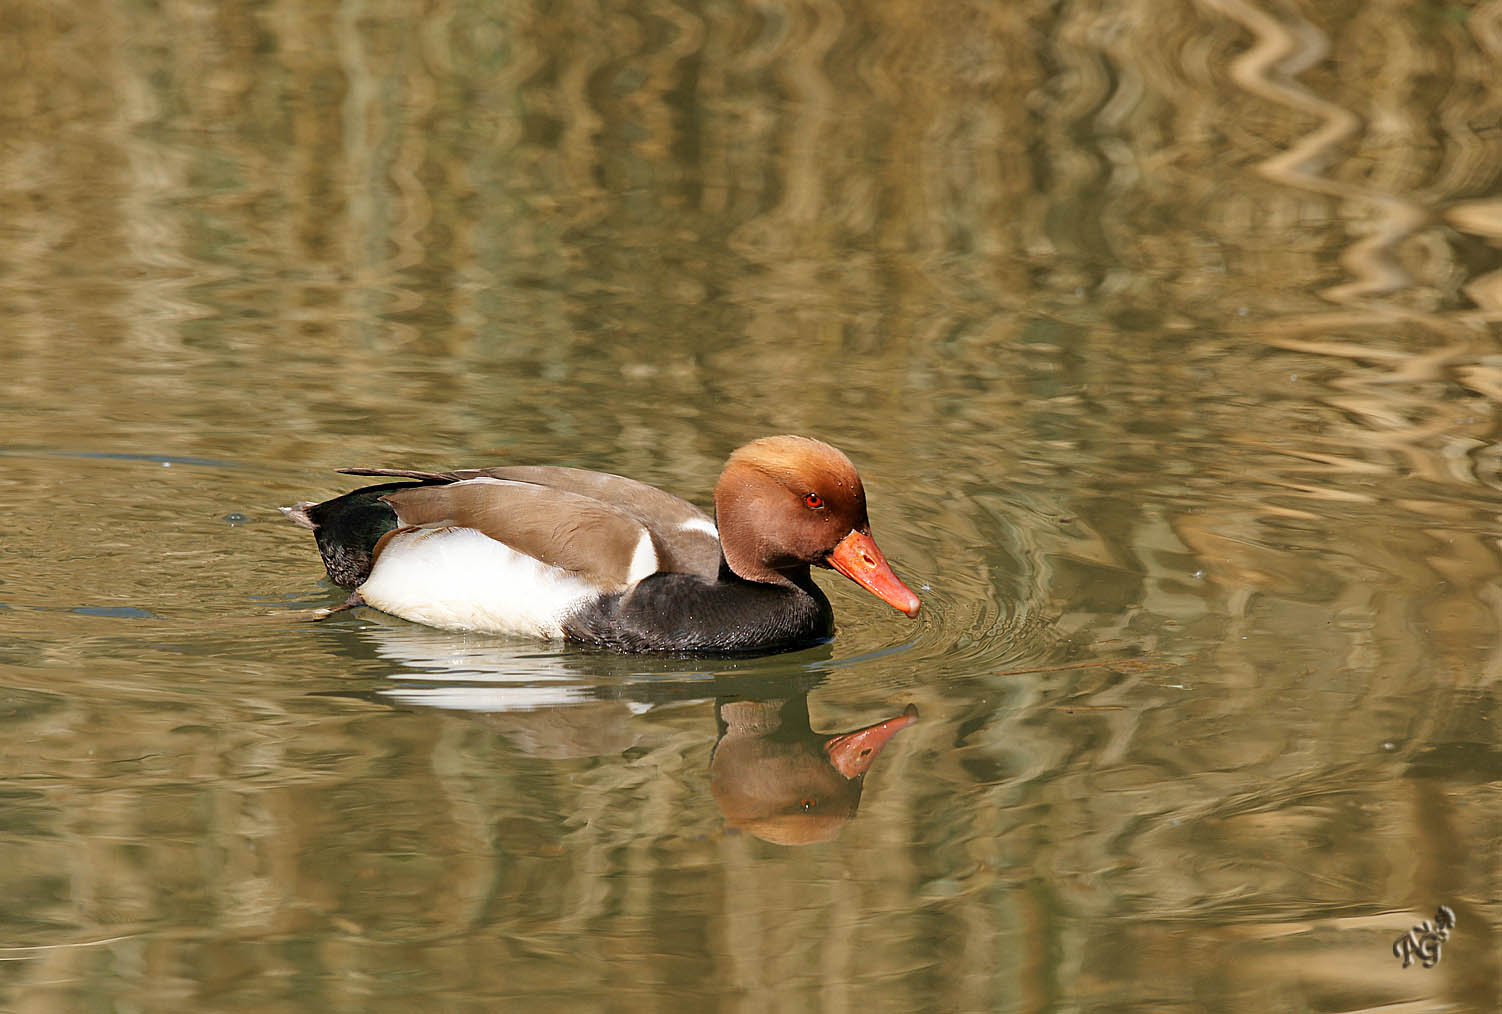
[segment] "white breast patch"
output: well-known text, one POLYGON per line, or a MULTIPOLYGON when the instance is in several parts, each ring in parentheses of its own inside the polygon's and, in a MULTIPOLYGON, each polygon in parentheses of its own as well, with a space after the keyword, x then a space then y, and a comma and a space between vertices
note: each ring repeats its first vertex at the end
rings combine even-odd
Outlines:
POLYGON ((368 605, 403 618, 439 628, 562 638, 562 619, 599 594, 599 589, 571 573, 543 563, 469 528, 448 527, 413 531, 392 537, 382 550, 367 581, 357 590, 368 605))

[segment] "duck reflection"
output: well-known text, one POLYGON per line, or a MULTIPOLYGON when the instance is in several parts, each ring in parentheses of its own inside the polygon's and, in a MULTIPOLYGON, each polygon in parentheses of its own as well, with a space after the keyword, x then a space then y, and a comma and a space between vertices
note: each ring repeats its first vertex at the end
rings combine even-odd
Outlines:
POLYGON ((866 774, 882 749, 898 731, 917 719, 917 709, 910 704, 901 715, 843 734, 820 734, 811 729, 806 692, 781 700, 720 699, 715 706, 719 733, 710 764, 710 789, 728 823, 766 841, 786 845, 806 844, 830 840, 856 815, 866 774))
POLYGON ((869 726, 842 733, 818 733, 811 728, 808 693, 826 677, 808 664, 828 655, 818 650, 799 664, 773 663, 754 675, 704 673, 702 660, 658 659, 645 669, 640 658, 627 665, 620 656, 574 651, 550 653, 496 639, 457 635, 394 621, 363 626, 358 632, 380 658, 403 665, 405 671, 393 675, 402 683, 360 696, 394 705, 463 712, 507 738, 514 747, 532 757, 560 760, 617 755, 642 742, 648 726, 638 717, 657 707, 714 699, 717 734, 709 762, 710 791, 729 827, 775 844, 795 845, 829 841, 856 815, 867 772, 895 734, 918 718, 915 707, 869 726))

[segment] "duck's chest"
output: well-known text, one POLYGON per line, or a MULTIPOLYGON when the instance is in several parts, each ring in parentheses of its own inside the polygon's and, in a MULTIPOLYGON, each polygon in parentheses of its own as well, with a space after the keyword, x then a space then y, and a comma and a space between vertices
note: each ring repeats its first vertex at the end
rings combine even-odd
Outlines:
POLYGON ((698 575, 659 572, 623 593, 588 602, 563 622, 564 636, 617 650, 731 654, 748 653, 764 654, 795 649, 828 640, 833 634, 833 616, 827 599, 811 580, 803 587, 760 584, 739 580, 710 580, 698 575))

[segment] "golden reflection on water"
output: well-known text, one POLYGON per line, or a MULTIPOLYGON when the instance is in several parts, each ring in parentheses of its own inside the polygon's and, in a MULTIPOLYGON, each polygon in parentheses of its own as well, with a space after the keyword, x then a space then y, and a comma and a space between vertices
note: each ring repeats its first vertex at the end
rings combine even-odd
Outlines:
POLYGON ((504 4, 23 2, 0 12, 0 421, 4 437, 0 785, 7 863, 0 1007, 409 1009, 416 995, 469 1004, 844 1006, 872 1009, 1345 1009, 1407 1002, 1488 1010, 1497 996, 1497 678, 1502 276, 1502 4, 1012 3, 504 4), (297 610, 329 600, 307 541, 274 521, 274 506, 339 488, 331 467, 550 460, 623 471, 703 501, 726 452, 752 435, 812 431, 849 450, 865 475, 881 545, 926 601, 913 625, 831 585, 841 633, 832 647, 737 667, 631 660, 437 635, 366 615, 307 625, 297 610), (711 760, 737 679, 807 693, 809 729, 854 730, 916 706, 924 717, 883 749, 856 812, 827 843, 789 850, 739 833, 712 791, 711 760), (1390 941, 1445 902, 1460 921, 1437 969, 1400 969, 1390 941))

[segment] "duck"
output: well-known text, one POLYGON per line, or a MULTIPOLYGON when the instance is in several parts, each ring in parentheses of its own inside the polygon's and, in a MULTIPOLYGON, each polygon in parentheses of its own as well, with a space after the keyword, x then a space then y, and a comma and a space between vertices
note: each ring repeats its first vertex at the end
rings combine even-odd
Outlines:
POLYGON ((714 517, 676 495, 622 475, 555 465, 521 465, 436 472, 381 468, 342 468, 339 473, 387 479, 320 503, 306 501, 280 509, 292 523, 312 531, 329 579, 352 592, 340 609, 366 606, 430 627, 573 642, 616 651, 709 654, 776 653, 831 640, 835 622, 829 600, 812 578, 811 568, 833 569, 912 619, 920 612, 920 598, 898 578, 872 537, 863 482, 848 456, 827 443, 801 435, 776 435, 754 440, 732 451, 713 490, 714 517))

